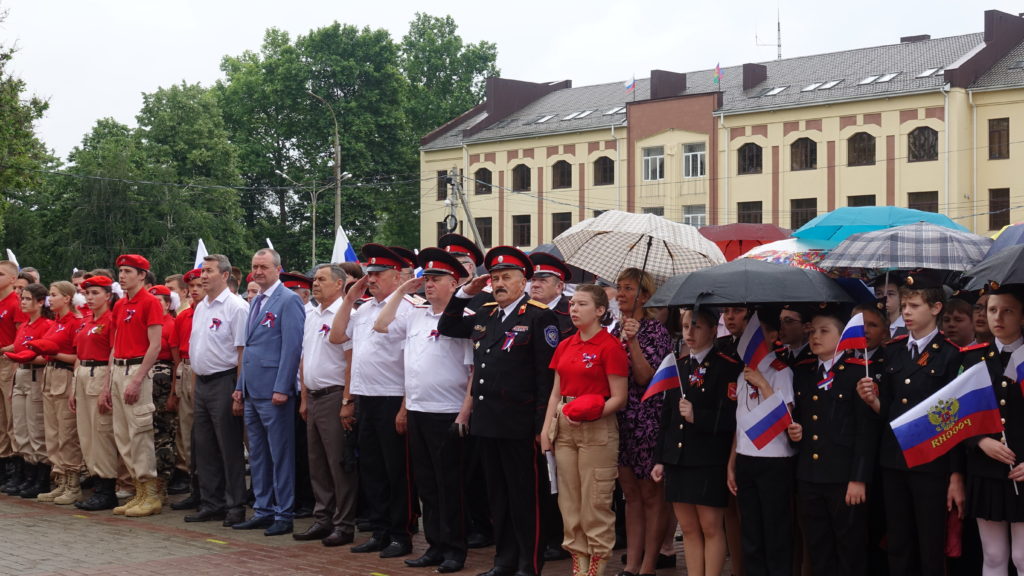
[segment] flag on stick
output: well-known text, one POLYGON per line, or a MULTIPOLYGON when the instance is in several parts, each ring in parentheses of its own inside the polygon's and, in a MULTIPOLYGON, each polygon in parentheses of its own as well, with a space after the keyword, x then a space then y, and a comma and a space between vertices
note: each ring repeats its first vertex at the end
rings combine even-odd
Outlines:
POLYGON ((641 400, 645 401, 649 398, 657 394, 671 389, 677 387, 681 387, 681 383, 675 357, 671 352, 664 359, 652 378, 650 383, 641 400))
POLYGON ((331 258, 331 263, 350 262, 357 262, 358 258, 354 249, 351 244, 343 227, 339 225, 337 230, 331 258))
POLYGON ((202 268, 203 258, 207 256, 208 252, 203 240, 199 238, 196 252, 195 261, 193 269, 197 269, 202 268))
POLYGON ((792 417, 783 399, 781 394, 773 394, 751 411, 751 417, 756 419, 752 425, 743 431, 759 451, 787 428, 792 422, 792 417))
POLYGON ((769 344, 766 339, 762 328, 759 322, 757 313, 754 313, 749 320, 746 327, 737 344, 737 353, 747 367, 757 368, 762 360, 768 355, 770 351, 769 344))

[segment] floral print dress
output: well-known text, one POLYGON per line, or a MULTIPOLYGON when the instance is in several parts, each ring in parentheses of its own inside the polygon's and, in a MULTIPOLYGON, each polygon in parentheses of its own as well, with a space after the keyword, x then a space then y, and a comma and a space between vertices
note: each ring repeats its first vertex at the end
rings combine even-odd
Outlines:
MULTIPOLYGON (((633 378, 631 363, 626 406, 618 414, 620 440, 619 465, 631 468, 635 476, 640 479, 649 479, 655 463, 655 451, 661 420, 661 413, 663 394, 659 394, 642 403, 641 399, 647 387, 636 382, 633 378)), ((665 357, 672 352, 672 340, 666 328, 655 319, 647 318, 641 320, 637 337, 644 357, 653 369, 657 369, 665 357)), ((621 326, 617 325, 611 333, 618 338, 621 334, 621 326)), ((624 350, 630 355, 628 344, 623 342, 624 350)))

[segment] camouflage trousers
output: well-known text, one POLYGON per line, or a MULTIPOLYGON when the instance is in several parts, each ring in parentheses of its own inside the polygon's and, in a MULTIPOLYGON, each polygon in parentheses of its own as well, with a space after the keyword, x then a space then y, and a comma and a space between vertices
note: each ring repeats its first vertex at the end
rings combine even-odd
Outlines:
POLYGON ((151 371, 153 383, 153 401, 156 407, 154 415, 154 442, 157 472, 157 477, 165 481, 169 480, 175 468, 178 457, 175 442, 177 420, 173 412, 168 412, 165 407, 171 390, 171 372, 172 368, 170 362, 158 362, 151 371))

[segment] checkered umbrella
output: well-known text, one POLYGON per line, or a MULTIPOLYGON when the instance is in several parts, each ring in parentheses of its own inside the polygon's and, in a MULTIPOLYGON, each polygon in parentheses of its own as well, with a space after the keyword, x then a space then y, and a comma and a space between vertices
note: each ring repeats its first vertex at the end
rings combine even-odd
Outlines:
POLYGON ((695 227, 670 221, 660 216, 611 210, 595 218, 582 221, 559 235, 553 242, 563 254, 565 262, 593 273, 602 278, 614 281, 622 270, 632 267, 646 270, 659 285, 671 277, 721 263, 726 261, 719 247, 700 234, 695 227))
POLYGON ((828 270, 849 272, 853 269, 865 272, 884 270, 927 268, 931 269, 963 271, 982 261, 993 239, 924 222, 852 235, 841 243, 818 264, 828 270))

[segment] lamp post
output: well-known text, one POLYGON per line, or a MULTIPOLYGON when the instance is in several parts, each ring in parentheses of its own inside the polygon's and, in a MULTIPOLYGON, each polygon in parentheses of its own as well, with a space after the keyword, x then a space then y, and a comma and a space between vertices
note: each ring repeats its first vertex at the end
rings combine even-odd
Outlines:
MULTIPOLYGON (((334 224, 336 228, 341 225, 341 184, 343 177, 341 170, 341 152, 339 136, 339 127, 336 116, 332 106, 323 98, 310 90, 306 90, 308 94, 323 104, 329 110, 334 126, 334 159, 335 201, 334 224)), ((347 173, 349 178, 352 175, 347 173)))
MULTIPOLYGON (((315 265, 317 261, 316 258, 316 230, 317 201, 320 190, 317 189, 315 184, 309 188, 309 192, 311 200, 311 217, 312 235, 311 242, 312 246, 311 253, 311 265, 315 265)), ((275 173, 293 184, 301 190, 303 186, 281 171, 275 169, 275 173)))

